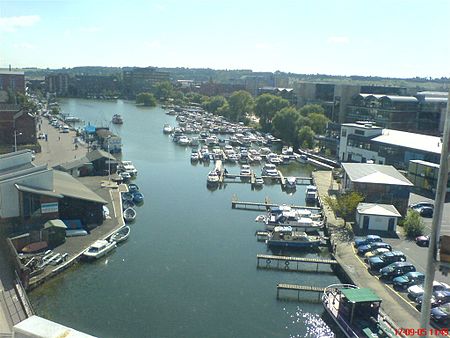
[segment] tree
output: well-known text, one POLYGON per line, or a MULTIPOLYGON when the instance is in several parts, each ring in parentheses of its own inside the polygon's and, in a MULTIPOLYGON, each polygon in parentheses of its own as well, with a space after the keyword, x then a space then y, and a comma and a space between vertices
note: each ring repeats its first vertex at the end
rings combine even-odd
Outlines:
POLYGON ((226 99, 222 96, 215 96, 208 98, 203 104, 204 109, 205 109, 209 112, 215 114, 217 114, 218 110, 227 103, 226 99))
POLYGON ((233 121, 241 121, 242 117, 253 112, 254 102, 253 98, 251 94, 244 90, 240 90, 233 93, 231 95, 228 99, 228 103, 229 109, 228 114, 228 118, 233 121))
POLYGON ((325 134, 327 126, 329 119, 324 115, 320 113, 311 113, 307 116, 310 122, 311 129, 312 128, 316 134, 320 134, 321 135, 325 134))
POLYGON ((323 107, 317 104, 309 104, 304 106, 299 110, 299 111, 301 115, 306 116, 307 116, 312 113, 319 113, 323 115, 325 114, 325 111, 323 107))
POLYGON ((297 127, 296 122, 299 117, 299 113, 295 108, 291 107, 286 107, 277 112, 274 117, 272 121, 274 132, 277 136, 283 138, 283 140, 291 144, 297 144, 297 127))
POLYGON ((162 81, 164 82, 159 82, 153 85, 153 92, 156 97, 157 98, 161 100, 165 100, 169 98, 172 98, 174 94, 174 89, 172 84, 168 81, 162 81))
POLYGON ((156 99, 154 95, 151 93, 145 92, 143 93, 139 93, 136 98, 136 103, 138 104, 142 104, 145 106, 156 106, 156 99))
POLYGON ((344 224, 348 221, 354 219, 356 210, 358 204, 364 201, 364 196, 357 192, 349 192, 339 196, 334 199, 329 196, 325 196, 325 201, 330 207, 336 215, 343 218, 344 224))
POLYGON ((305 148, 310 149, 314 147, 314 136, 315 136, 314 132, 311 128, 310 126, 302 126, 298 131, 297 137, 298 143, 302 148, 305 148))
POLYGON ((424 223, 419 213, 415 210, 408 210, 405 218, 403 221, 403 226, 406 236, 410 238, 414 238, 423 234, 425 227, 424 223))
POLYGON ((271 94, 266 93, 259 96, 255 99, 255 111, 256 115, 260 118, 260 125, 263 131, 270 131, 270 125, 275 114, 282 109, 289 106, 289 101, 278 96, 271 94))

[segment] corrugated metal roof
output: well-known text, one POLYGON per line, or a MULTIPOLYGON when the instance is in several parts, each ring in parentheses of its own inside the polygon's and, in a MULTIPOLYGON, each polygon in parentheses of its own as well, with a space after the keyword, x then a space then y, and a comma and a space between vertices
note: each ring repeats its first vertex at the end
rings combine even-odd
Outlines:
POLYGON ((358 288, 356 289, 342 289, 341 291, 343 295, 347 298, 349 302, 356 303, 377 302, 381 301, 381 298, 375 294, 373 290, 368 288, 358 288))
POLYGON ((63 198, 64 196, 53 191, 41 189, 39 188, 30 187, 22 184, 17 184, 16 182, 15 186, 19 191, 32 193, 34 194, 48 196, 50 197, 63 198))
POLYGON ((91 162, 86 157, 82 157, 82 158, 68 162, 66 162, 55 166, 53 167, 57 170, 60 168, 65 171, 73 169, 82 167, 86 165, 91 165, 91 162))
POLYGON ((386 98, 394 102, 418 102, 418 100, 416 97, 410 96, 405 96, 387 95, 383 95, 380 99, 386 98))
POLYGON ((441 153, 442 145, 441 139, 439 137, 427 135, 419 134, 396 130, 390 129, 384 129, 382 135, 376 137, 372 139, 372 141, 387 144, 394 145, 417 150, 439 154, 441 153))
POLYGON ((55 192, 65 196, 99 203, 104 204, 109 203, 92 191, 70 175, 61 171, 55 170, 53 171, 54 177, 54 188, 55 192))
POLYGON ((359 203, 357 207, 358 214, 375 215, 384 216, 397 217, 401 217, 401 215, 395 207, 395 206, 387 204, 364 203, 363 203, 359 203))
POLYGON ((108 158, 106 159, 117 161, 117 159, 111 154, 106 151, 104 151, 100 149, 96 149, 96 150, 89 152, 86 154, 86 158, 90 161, 94 161, 99 159, 102 158, 108 158))
POLYGON ((388 165, 373 164, 365 163, 342 163, 342 167, 343 167, 347 175, 352 182, 365 183, 384 184, 389 185, 393 185, 414 186, 411 182, 392 166, 388 165))

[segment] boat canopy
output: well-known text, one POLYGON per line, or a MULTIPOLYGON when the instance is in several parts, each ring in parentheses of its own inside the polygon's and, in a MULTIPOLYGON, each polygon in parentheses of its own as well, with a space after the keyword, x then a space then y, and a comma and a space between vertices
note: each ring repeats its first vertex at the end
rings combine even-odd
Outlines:
POLYGON ((342 289, 342 294, 346 297, 349 302, 354 303, 382 302, 382 299, 374 293, 372 289, 366 288, 359 288, 357 289, 342 289))

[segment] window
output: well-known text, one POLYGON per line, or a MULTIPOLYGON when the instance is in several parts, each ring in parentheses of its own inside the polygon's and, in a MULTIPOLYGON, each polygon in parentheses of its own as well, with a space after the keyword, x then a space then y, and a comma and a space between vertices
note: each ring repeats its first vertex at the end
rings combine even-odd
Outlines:
POLYGON ((347 130, 346 129, 342 129, 341 135, 342 137, 346 137, 347 135, 347 130))
POLYGON ((355 130, 355 134, 364 136, 365 134, 364 130, 355 130))

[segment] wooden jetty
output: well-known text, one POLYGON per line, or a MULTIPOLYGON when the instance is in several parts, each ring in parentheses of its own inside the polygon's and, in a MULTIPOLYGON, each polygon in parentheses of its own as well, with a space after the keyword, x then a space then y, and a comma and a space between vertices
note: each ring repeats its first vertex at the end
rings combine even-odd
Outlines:
MULTIPOLYGON (((264 203, 258 202, 253 202, 239 201, 233 197, 232 202, 232 208, 234 209, 255 210, 267 210, 271 207, 275 207, 281 205, 279 204, 270 203, 267 199, 264 203)), ((322 209, 319 207, 308 206, 292 205, 288 205, 292 208, 297 209, 307 209, 320 211, 322 209)))
POLYGON ((279 299, 280 290, 284 290, 295 291, 297 292, 297 299, 300 300, 300 293, 303 292, 314 292, 318 293, 318 301, 320 301, 322 295, 325 289, 326 288, 314 286, 304 285, 290 284, 280 283, 278 284, 277 285, 277 299, 279 299))
POLYGON ((319 272, 319 265, 336 265, 339 263, 333 259, 309 258, 299 257, 281 256, 275 255, 257 254, 257 268, 283 269, 284 270, 295 270, 300 271, 303 269, 299 269, 299 264, 305 263, 308 264, 316 264, 316 272, 319 272), (275 264, 272 267, 272 262, 276 262, 276 267, 275 264), (260 261, 265 261, 265 264, 264 264, 260 261), (292 266, 296 266, 293 269, 292 266))

